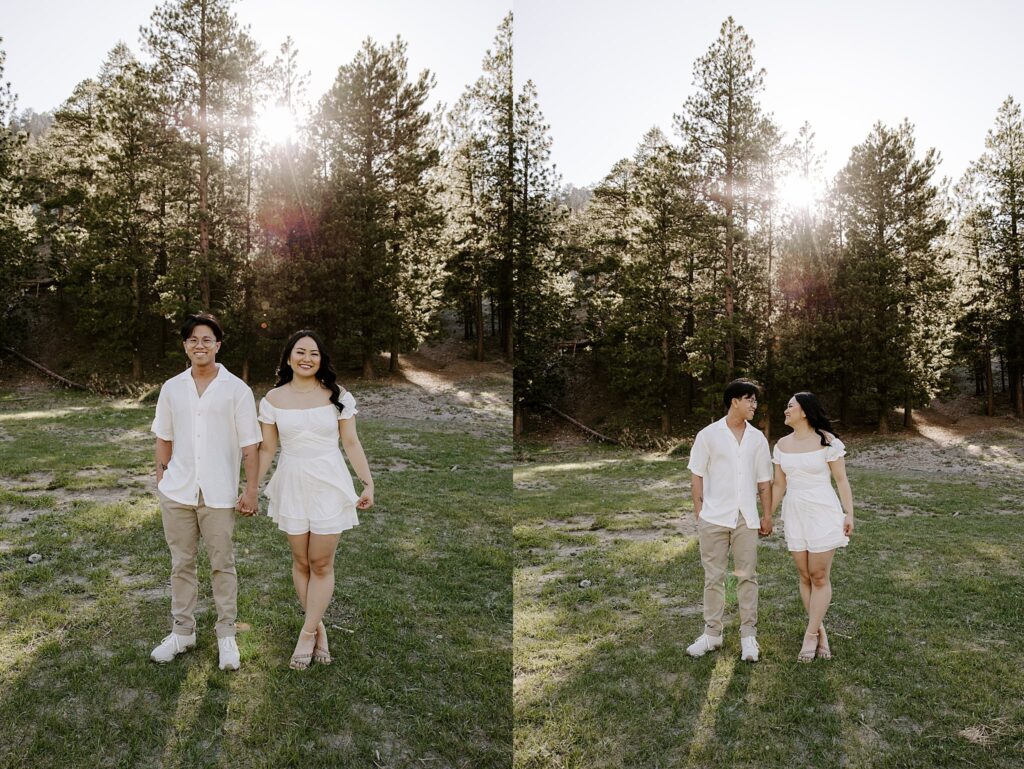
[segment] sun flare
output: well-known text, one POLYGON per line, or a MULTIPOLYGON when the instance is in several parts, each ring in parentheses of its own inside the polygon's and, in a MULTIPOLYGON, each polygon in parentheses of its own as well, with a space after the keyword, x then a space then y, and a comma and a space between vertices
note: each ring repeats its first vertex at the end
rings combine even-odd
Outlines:
POLYGON ((801 174, 793 174, 783 178, 777 188, 777 194, 780 201, 787 207, 793 209, 806 209, 813 208, 821 194, 822 190, 814 180, 801 174))
POLYGON ((259 135, 268 142, 275 145, 286 143, 295 139, 298 130, 295 115, 288 107, 281 105, 271 105, 257 117, 256 125, 259 135))

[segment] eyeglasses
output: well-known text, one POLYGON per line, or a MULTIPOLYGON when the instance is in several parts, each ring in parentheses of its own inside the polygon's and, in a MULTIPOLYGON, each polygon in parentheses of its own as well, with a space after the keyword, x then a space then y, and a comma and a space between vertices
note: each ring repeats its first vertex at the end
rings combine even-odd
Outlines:
POLYGON ((218 341, 214 338, 210 337, 197 338, 195 337, 191 337, 184 343, 189 347, 195 347, 200 346, 207 347, 211 347, 218 341))

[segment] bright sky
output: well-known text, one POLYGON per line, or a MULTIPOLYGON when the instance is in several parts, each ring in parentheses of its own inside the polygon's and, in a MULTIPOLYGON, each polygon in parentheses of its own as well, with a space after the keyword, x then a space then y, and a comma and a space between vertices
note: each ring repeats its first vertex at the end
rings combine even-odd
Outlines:
MULTIPOLYGON (((340 65, 349 62, 366 36, 387 44, 398 34, 407 42, 410 70, 415 74, 426 68, 434 73, 438 84, 433 93, 434 102, 454 103, 466 86, 478 77, 486 50, 491 47, 497 28, 512 4, 510 0, 385 0, 340 2, 327 0, 239 0, 234 9, 242 25, 251 25, 251 32, 272 61, 287 34, 295 40, 302 69, 311 71, 309 96, 314 103, 331 86, 340 65)), ((29 1, 1 0, 0 43, 7 54, 5 76, 18 96, 17 109, 32 108, 40 112, 59 107, 79 81, 97 74, 108 52, 120 39, 141 54, 139 26, 148 25, 153 10, 162 3, 155 0, 104 0, 100 3, 66 0, 29 1)))
POLYGON ((819 150, 827 150, 826 169, 830 176, 845 163, 853 146, 862 142, 877 120, 896 126, 905 116, 915 125, 918 149, 935 146, 944 157, 937 173, 957 179, 984 148, 984 139, 1001 103, 1009 94, 1024 102, 1024 53, 1019 34, 1024 25, 1024 4, 1010 0, 974 0, 970 3, 947 0, 849 0, 832 2, 801 0, 515 0, 517 77, 534 79, 553 140, 552 154, 564 181, 584 185, 600 180, 617 160, 633 154, 644 133, 656 124, 674 139, 673 117, 692 91, 693 64, 716 40, 721 22, 730 14, 753 37, 756 62, 767 71, 762 103, 791 138, 806 119, 812 124, 819 150))
MULTIPOLYGON (((408 43, 411 70, 431 69, 438 78, 433 100, 451 104, 480 73, 482 59, 507 8, 515 6, 517 80, 534 79, 553 137, 553 157, 565 182, 582 185, 598 181, 618 159, 632 154, 645 131, 656 124, 673 137, 673 117, 692 90, 692 64, 712 44, 725 17, 731 13, 754 39, 756 61, 767 70, 763 103, 791 138, 804 120, 811 121, 819 149, 827 151, 826 172, 834 174, 878 119, 894 126, 906 116, 915 124, 919 147, 936 146, 943 155, 940 173, 956 179, 980 152, 998 107, 1008 94, 1024 101, 1024 53, 1016 37, 1024 26, 1024 5, 1010 0, 975 0, 970 4, 945 0, 848 0, 839 3, 816 0, 459 0, 379 0, 359 3, 322 0, 239 0, 235 11, 272 58, 286 34, 295 38, 303 68, 312 71, 310 95, 314 101, 332 84, 338 66, 348 61, 366 35, 385 43, 399 33, 408 43)), ((78 81, 96 74, 107 52, 120 39, 139 51, 138 27, 148 22, 156 0, 103 0, 101 14, 82 0, 0 1, 4 5, 0 30, 7 55, 6 77, 19 95, 18 107, 43 111, 60 105, 78 81)))

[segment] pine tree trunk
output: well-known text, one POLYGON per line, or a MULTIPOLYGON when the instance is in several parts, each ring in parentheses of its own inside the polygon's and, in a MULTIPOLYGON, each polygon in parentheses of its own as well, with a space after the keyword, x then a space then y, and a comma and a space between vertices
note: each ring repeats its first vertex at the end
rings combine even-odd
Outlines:
POLYGON ((132 334, 133 340, 132 372, 133 380, 137 382, 142 380, 143 373, 142 350, 143 341, 142 318, 142 291, 139 270, 135 269, 132 275, 133 307, 133 330, 132 334))
POLYGON ((523 407, 519 404, 514 404, 513 427, 513 435, 517 437, 523 434, 523 407))
POLYGON ((372 353, 364 351, 363 353, 362 368, 362 378, 367 381, 373 380, 375 377, 375 373, 372 353))
POLYGON ((994 399, 994 383, 992 359, 991 353, 987 351, 986 355, 985 376, 986 398, 986 412, 989 417, 995 416, 994 399))
POLYGON ((483 309, 483 297, 482 290, 479 284, 475 287, 474 302, 474 319, 476 331, 476 352, 475 356, 477 361, 484 361, 484 332, 483 309))
POLYGON ((670 434, 671 430, 670 403, 670 335, 667 329, 663 332, 662 345, 662 363, 663 371, 662 375, 661 416, 661 433, 666 436, 670 434))

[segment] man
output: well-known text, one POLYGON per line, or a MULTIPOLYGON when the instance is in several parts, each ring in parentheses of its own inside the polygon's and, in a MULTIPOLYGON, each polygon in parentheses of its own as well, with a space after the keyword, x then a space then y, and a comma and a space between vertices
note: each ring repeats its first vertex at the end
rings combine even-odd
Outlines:
POLYGON ((765 514, 770 511, 772 468, 768 443, 763 433, 749 424, 757 408, 758 386, 749 380, 737 379, 726 387, 723 401, 728 414, 697 433, 687 466, 692 475, 692 492, 702 564, 705 572, 704 597, 704 633, 686 649, 691 656, 699 657, 722 646, 725 581, 730 549, 733 557, 740 617, 741 660, 758 662, 759 648, 756 638, 758 589, 756 571, 758 534, 765 526, 758 518, 755 487, 765 514))
POLYGON ((254 514, 257 504, 258 448, 261 436, 252 390, 215 360, 224 335, 214 315, 203 313, 188 316, 180 332, 191 367, 163 383, 152 428, 156 436, 155 456, 159 498, 165 537, 171 553, 172 632, 150 653, 154 662, 167 662, 196 644, 194 613, 199 592, 195 565, 201 535, 210 559, 220 670, 238 670, 240 662, 235 636, 237 586, 232 538, 235 508, 246 515, 254 514), (246 491, 238 498, 240 453, 245 460, 246 491))

